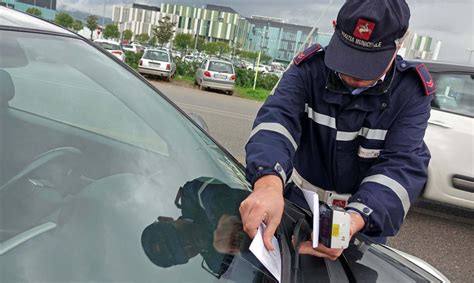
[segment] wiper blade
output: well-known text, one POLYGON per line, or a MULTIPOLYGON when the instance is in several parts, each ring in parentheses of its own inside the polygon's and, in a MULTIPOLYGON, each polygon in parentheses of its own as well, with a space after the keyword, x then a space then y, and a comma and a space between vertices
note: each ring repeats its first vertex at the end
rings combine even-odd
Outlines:
POLYGON ((15 236, 7 240, 2 243, 0 243, 0 256, 6 253, 12 249, 33 238, 41 234, 56 228, 57 224, 52 222, 48 222, 46 223, 45 223, 30 229, 15 236))

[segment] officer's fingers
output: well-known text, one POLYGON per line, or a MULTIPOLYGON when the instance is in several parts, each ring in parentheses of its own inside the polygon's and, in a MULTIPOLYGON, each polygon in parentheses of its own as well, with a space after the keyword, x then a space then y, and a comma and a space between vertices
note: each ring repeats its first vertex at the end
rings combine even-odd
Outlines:
POLYGON ((319 243, 317 248, 315 249, 320 252, 328 255, 332 257, 338 257, 342 254, 343 250, 344 249, 334 249, 328 248, 322 244, 320 243, 319 243))
POLYGON ((249 236, 249 237, 253 239, 257 232, 257 230, 260 225, 263 221, 265 216, 265 211, 262 207, 258 207, 254 206, 246 217, 242 219, 243 225, 243 229, 249 236))
POLYGON ((299 248, 299 253, 303 255, 303 254, 308 255, 314 256, 322 258, 327 258, 331 260, 334 260, 338 258, 321 252, 313 248, 312 247, 312 243, 311 241, 307 241, 307 242, 302 243, 299 248))
POLYGON ((280 220, 275 217, 270 218, 272 219, 267 219, 267 225, 263 235, 263 238, 264 244, 267 250, 274 250, 273 244, 272 243, 272 239, 274 234, 280 223, 280 220))

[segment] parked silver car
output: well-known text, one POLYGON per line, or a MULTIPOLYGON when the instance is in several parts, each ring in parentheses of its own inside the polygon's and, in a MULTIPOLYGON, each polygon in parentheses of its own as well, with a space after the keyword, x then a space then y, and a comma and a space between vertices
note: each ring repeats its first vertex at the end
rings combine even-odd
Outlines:
POLYGON ((195 80, 195 84, 199 86, 201 90, 206 88, 210 88, 215 89, 226 91, 227 94, 232 95, 235 87, 236 76, 234 66, 229 62, 217 59, 206 59, 199 67, 196 72, 195 80))
POLYGON ((156 49, 146 49, 142 57, 139 62, 138 70, 140 74, 160 76, 167 81, 169 81, 174 77, 176 70, 176 65, 174 61, 173 57, 169 51, 162 50, 156 49))

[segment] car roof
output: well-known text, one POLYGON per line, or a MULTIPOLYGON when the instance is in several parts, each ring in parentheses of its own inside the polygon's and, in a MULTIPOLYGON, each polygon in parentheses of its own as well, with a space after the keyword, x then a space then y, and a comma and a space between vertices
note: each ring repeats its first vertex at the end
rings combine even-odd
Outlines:
POLYGON ((233 63, 226 60, 215 58, 211 58, 207 60, 215 62, 230 64, 231 66, 232 64, 233 63))
POLYGON ((70 36, 77 36, 76 34, 61 27, 57 25, 48 22, 44 20, 10 8, 0 6, 0 29, 8 28, 25 29, 32 29, 47 32, 59 33, 70 36))
POLYGON ((169 51, 157 48, 147 48, 146 51, 157 51, 165 53, 169 53, 169 51))
POLYGON ((120 43, 116 41, 103 39, 95 39, 94 42, 100 42, 107 43, 111 44, 120 45, 120 43))
POLYGON ((448 62, 436 61, 431 61, 413 60, 413 62, 419 63, 423 63, 428 69, 431 72, 442 72, 463 73, 474 73, 474 66, 472 65, 468 65, 452 63, 448 62))

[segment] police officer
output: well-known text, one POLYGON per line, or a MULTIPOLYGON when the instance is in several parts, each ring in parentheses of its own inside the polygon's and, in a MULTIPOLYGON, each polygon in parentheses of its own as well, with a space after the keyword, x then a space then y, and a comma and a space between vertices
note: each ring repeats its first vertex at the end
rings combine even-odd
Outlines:
MULTIPOLYGON (((426 181, 430 153, 423 140, 430 113, 431 94, 435 91, 433 81, 424 65, 409 63, 396 55, 408 28, 410 12, 405 0, 349 0, 342 6, 335 23, 335 32, 328 46, 324 49, 316 44, 298 55, 284 75, 273 95, 269 97, 258 113, 246 149, 247 177, 253 186, 252 194, 241 203, 240 210, 245 232, 252 238, 263 221, 267 226, 264 235, 264 242, 267 249, 272 249, 271 238, 279 224, 283 213, 284 196, 297 203, 305 204, 300 189, 307 189, 318 193, 320 200, 332 205, 344 206, 351 216, 351 235, 360 232, 384 242, 384 237, 396 235, 411 205, 420 193, 426 181)), ((334 259, 341 255, 342 250, 330 249, 320 245, 315 250, 307 242, 299 252, 334 259)))

